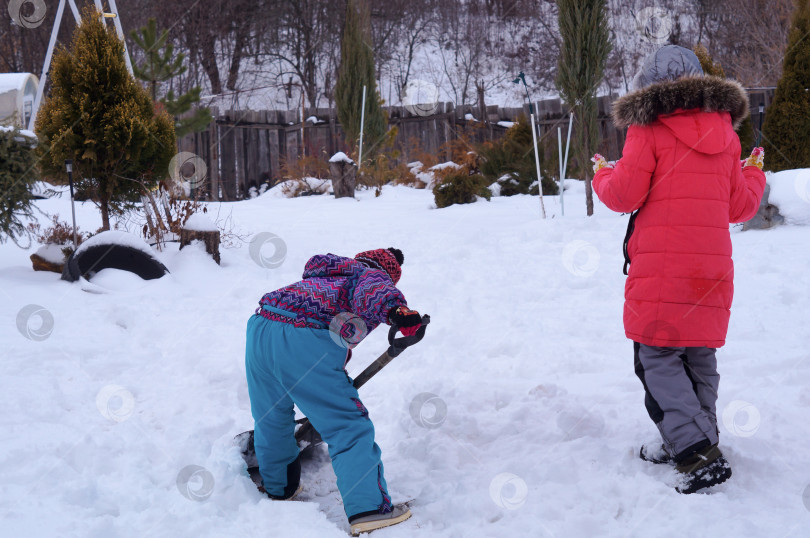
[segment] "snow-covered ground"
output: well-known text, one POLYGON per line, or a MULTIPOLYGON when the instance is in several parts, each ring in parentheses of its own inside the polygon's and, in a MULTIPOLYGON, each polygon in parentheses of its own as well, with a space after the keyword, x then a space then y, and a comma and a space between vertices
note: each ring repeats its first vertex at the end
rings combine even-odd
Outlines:
MULTIPOLYGON (((397 246, 406 254, 400 286, 412 307, 433 317, 424 342, 406 351, 360 391, 375 423, 393 499, 412 499, 413 518, 374 537, 673 536, 810 536, 810 339, 808 278, 810 227, 786 226, 767 231, 732 232, 736 265, 736 292, 727 346, 719 351, 721 442, 735 475, 711 494, 680 495, 673 490, 674 470, 641 462, 636 456, 639 444, 657 436, 643 406, 643 390, 633 371, 631 343, 624 338, 621 321, 623 286, 621 245, 627 220, 597 203, 595 218, 585 218, 581 184, 567 191, 563 218, 557 197, 545 197, 548 220, 540 220, 537 197, 519 196, 436 210, 430 192, 386 186, 379 198, 367 190, 355 200, 316 196, 290 200, 269 195, 224 206, 241 232, 265 242, 222 251, 222 266, 217 266, 198 244, 157 254, 172 274, 149 282, 128 273, 105 269, 88 285, 66 283, 53 273, 32 272, 28 252, 7 243, 0 246, 0 536, 247 536, 342 537, 348 529, 325 448, 304 467, 301 502, 272 502, 255 490, 232 443, 233 436, 252 427, 243 362, 245 325, 262 294, 298 279, 310 255, 327 252, 349 255, 371 248, 397 246)), ((386 331, 379 329, 357 348, 348 369, 353 376, 386 348, 386 331)), ((93 205, 78 204, 77 221, 82 230, 95 230, 101 221, 93 205)), ((36 202, 42 210, 70 215, 66 197, 36 202)))

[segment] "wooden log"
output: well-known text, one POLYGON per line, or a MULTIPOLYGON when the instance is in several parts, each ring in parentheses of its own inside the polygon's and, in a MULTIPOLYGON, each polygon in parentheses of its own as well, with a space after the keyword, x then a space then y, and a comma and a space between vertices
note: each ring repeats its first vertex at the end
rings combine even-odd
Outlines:
POLYGON ((354 198, 356 183, 356 179, 358 167, 355 162, 341 161, 329 162, 331 179, 332 177, 333 189, 335 198, 350 197, 354 198))
POLYGON ((220 237, 220 230, 210 231, 204 231, 190 230, 183 228, 185 229, 181 229, 180 238, 180 249, 189 244, 195 240, 200 240, 204 242, 207 253, 211 255, 217 264, 220 264, 220 255, 219 251, 220 237))
POLYGON ((48 260, 36 253, 35 253, 30 256, 33 266, 34 271, 48 271, 62 274, 64 267, 64 261, 61 263, 57 263, 48 260))

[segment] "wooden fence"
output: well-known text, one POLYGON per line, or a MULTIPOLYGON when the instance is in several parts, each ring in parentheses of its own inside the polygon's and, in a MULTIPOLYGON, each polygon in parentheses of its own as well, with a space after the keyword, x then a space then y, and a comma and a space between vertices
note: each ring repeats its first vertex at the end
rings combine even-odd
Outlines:
MULTIPOLYGON (((337 122, 335 110, 324 108, 306 108, 302 124, 302 111, 245 111, 212 109, 212 121, 206 130, 186 136, 179 141, 179 150, 197 154, 207 164, 207 178, 202 187, 204 196, 210 199, 229 201, 245 198, 252 187, 258 188, 263 182, 272 185, 283 179, 284 164, 294 162, 304 155, 327 161, 337 151, 348 152, 341 127, 337 122)), ((394 144, 401 162, 410 162, 424 152, 443 160, 450 160, 450 142, 463 138, 473 145, 502 137, 509 125, 521 116, 529 117, 529 107, 507 108, 496 106, 455 106, 451 103, 441 103, 428 115, 415 114, 403 107, 386 107, 389 117, 389 126, 398 128, 394 144)), ((568 111, 558 98, 535 102, 535 113, 541 142, 547 155, 556 158, 557 146, 557 127, 561 128, 563 139, 568 135, 568 111)), ((609 114, 613 97, 599 97, 598 114, 601 139, 599 152, 611 160, 620 158, 626 132, 613 126, 609 114)), ((749 89, 755 130, 758 126, 760 102, 769 107, 773 98, 774 88, 749 89)))

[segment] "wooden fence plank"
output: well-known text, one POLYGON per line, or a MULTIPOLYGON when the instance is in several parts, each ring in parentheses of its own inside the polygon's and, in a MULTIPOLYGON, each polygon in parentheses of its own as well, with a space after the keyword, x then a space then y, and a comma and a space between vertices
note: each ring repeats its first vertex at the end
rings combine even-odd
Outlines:
MULTIPOLYGON (((282 178, 283 163, 297 160, 301 153, 301 110, 271 110, 261 111, 219 110, 212 108, 212 121, 203 133, 189 135, 178 141, 178 150, 193 152, 205 160, 208 167, 208 191, 211 199, 235 200, 245 196, 250 186, 267 182, 273 184, 282 178)), ((450 142, 464 136, 474 143, 500 138, 507 129, 497 125, 497 121, 515 121, 522 115, 529 118, 529 107, 501 107, 489 105, 483 118, 479 106, 440 103, 432 116, 411 115, 404 107, 385 107, 389 115, 389 125, 399 129, 393 147, 400 150, 400 162, 412 162, 420 152, 427 152, 445 161, 451 158, 450 142), (479 121, 465 120, 465 114, 471 114, 479 121)), ((305 123, 305 148, 308 155, 326 159, 338 151, 346 151, 343 131, 337 122, 335 110, 327 108, 307 108, 305 117, 316 116, 324 123, 305 123)), ((568 128, 568 108, 557 98, 534 103, 540 139, 548 156, 557 151, 557 127, 561 128, 564 144, 568 128)), ((600 142, 598 150, 610 160, 619 159, 627 132, 614 126, 609 115, 614 97, 602 96, 598 100, 600 142)), ((764 102, 766 110, 773 100, 774 88, 756 88, 749 90, 752 119, 756 130, 759 125, 759 104, 764 102)))

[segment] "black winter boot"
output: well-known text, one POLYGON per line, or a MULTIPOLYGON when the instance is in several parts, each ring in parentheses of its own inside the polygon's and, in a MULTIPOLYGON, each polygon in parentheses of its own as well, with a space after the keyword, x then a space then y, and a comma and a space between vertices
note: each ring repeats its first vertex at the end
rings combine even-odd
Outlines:
POLYGON ((684 459, 676 465, 676 470, 680 473, 678 483, 675 488, 679 493, 688 494, 725 482, 732 474, 731 467, 716 444, 712 445, 698 451, 693 455, 684 459))

